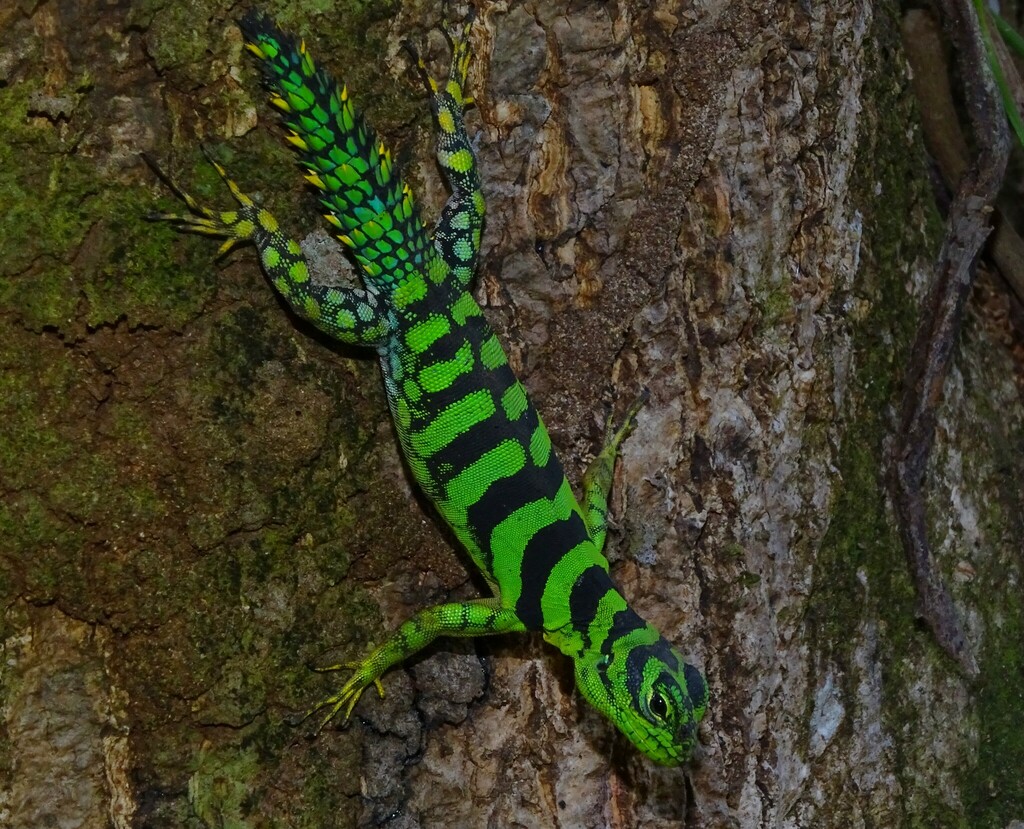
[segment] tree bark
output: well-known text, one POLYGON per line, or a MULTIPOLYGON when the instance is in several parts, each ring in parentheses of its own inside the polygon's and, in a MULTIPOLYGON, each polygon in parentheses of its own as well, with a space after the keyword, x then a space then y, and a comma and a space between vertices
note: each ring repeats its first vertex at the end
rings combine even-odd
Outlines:
MULTIPOLYGON (((885 481, 912 340, 943 237, 943 198, 933 187, 893 3, 756 0, 747 3, 479 2, 470 82, 488 214, 477 294, 546 422, 574 484, 600 443, 605 421, 648 386, 652 394, 618 463, 608 550, 616 577, 634 606, 706 670, 713 695, 697 758, 687 769, 653 768, 574 694, 571 665, 534 636, 440 644, 385 677, 386 698, 365 693, 347 730, 333 724, 312 739, 289 719, 338 687, 340 678, 310 669, 354 658, 421 606, 487 589, 408 483, 372 357, 334 346, 285 313, 245 249, 214 262, 214 244, 142 220, 151 210, 177 208, 137 155, 149 152, 204 203, 227 206, 229 197, 197 150, 204 141, 244 190, 258 193, 297 236, 315 228, 318 216, 244 52, 229 2, 152 0, 69 4, 23 0, 0 8, 0 589, 4 606, 0 684, 0 825, 15 827, 504 827, 1007 827, 1024 820, 1024 598, 1024 416, 1020 306, 989 271, 980 272, 945 388, 924 488, 934 567, 948 586, 979 676, 967 678, 922 625, 885 481)), ((447 197, 433 161, 426 98, 399 42, 411 38, 438 72, 447 66, 439 4, 335 2, 328 14, 313 0, 267 8, 348 86, 397 155, 429 220, 447 197)))

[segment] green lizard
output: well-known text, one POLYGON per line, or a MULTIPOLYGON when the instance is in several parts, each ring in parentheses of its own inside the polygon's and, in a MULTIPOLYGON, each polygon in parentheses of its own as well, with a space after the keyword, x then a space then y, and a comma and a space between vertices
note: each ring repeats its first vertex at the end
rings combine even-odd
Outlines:
POLYGON ((410 471, 486 578, 493 597, 438 605, 418 612, 361 662, 345 665, 355 671, 338 693, 318 705, 349 716, 362 691, 372 683, 382 695, 381 675, 440 636, 475 636, 536 630, 573 660, 579 691, 655 762, 672 766, 690 758, 709 696, 705 678, 630 607, 610 577, 602 549, 606 534, 607 499, 616 455, 642 401, 637 400, 620 429, 610 430, 606 444, 586 473, 583 507, 575 498, 543 424, 469 290, 476 263, 485 208, 474 153, 463 124, 470 20, 452 44, 452 66, 443 85, 427 77, 437 136, 437 159, 453 191, 431 236, 424 227, 410 191, 396 171, 388 151, 355 108, 346 90, 315 65, 304 44, 281 32, 269 17, 255 10, 240 22, 248 49, 259 59, 268 88, 332 225, 361 268, 362 288, 326 286, 313 279, 298 244, 284 235, 272 215, 252 201, 215 165, 238 203, 237 211, 212 212, 165 178, 193 215, 158 214, 189 231, 227 238, 221 252, 240 242, 253 242, 271 283, 296 313, 341 342, 377 350, 391 412, 410 471))

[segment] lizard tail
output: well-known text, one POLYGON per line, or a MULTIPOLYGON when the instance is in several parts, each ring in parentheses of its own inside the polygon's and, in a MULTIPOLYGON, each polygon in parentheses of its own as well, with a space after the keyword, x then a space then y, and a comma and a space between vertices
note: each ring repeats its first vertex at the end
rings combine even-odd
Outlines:
POLYGON ((340 86, 322 69, 316 66, 303 43, 280 31, 268 15, 259 10, 252 10, 239 23, 248 48, 259 60, 272 105, 280 110, 290 143, 295 146, 307 171, 307 180, 320 190, 325 216, 335 229, 340 240, 350 248, 363 269, 366 279, 378 287, 396 287, 413 271, 424 271, 433 248, 409 189, 394 166, 390 153, 354 106, 344 85, 340 86))

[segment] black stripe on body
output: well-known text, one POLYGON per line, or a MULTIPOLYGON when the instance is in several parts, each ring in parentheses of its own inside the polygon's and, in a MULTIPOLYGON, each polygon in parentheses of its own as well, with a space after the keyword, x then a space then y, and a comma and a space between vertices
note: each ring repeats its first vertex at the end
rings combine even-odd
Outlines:
POLYGON ((626 608, 616 612, 613 617, 611 626, 601 646, 602 653, 610 654, 613 646, 618 639, 645 628, 648 624, 630 608, 626 608))
POLYGON ((598 564, 593 564, 581 573, 572 587, 569 598, 569 609, 572 628, 583 636, 585 648, 589 649, 591 642, 589 634, 590 627, 595 619, 601 601, 608 592, 615 589, 610 577, 603 567, 598 564))
MULTIPOLYGON (((512 432, 502 410, 500 399, 494 400, 495 412, 489 417, 473 425, 457 435, 445 446, 439 449, 426 459, 432 477, 443 485, 476 460, 484 453, 499 444, 503 439, 516 438, 522 443, 521 437, 512 432)), ((473 382, 473 377, 452 385, 461 388, 462 394, 454 396, 454 402, 479 389, 479 385, 473 382)), ((451 404, 447 403, 436 411, 441 412, 451 404)))
MULTIPOLYGON (((554 452, 550 452, 545 467, 536 467, 529 459, 526 466, 514 475, 496 482, 485 493, 468 511, 467 520, 486 559, 488 573, 494 574, 491 538, 495 528, 507 517, 521 508, 542 498, 555 499, 564 479, 564 471, 554 452)), ((530 413, 535 427, 537 423, 536 415, 531 406, 530 413)))
MULTIPOLYGON (((529 456, 529 439, 533 431, 523 432, 520 427, 523 421, 527 420, 526 413, 517 421, 509 421, 501 405, 500 396, 495 402, 495 413, 454 438, 450 443, 425 460, 432 477, 443 486, 486 452, 505 440, 512 439, 517 441, 529 456)), ((470 378, 467 382, 458 384, 469 388, 463 396, 480 387, 470 378)), ((536 414, 531 412, 533 429, 537 424, 536 414)))
MULTIPOLYGON (((417 367, 425 367, 452 359, 464 342, 470 342, 475 356, 479 354, 480 344, 491 334, 489 326, 484 325, 485 330, 479 331, 480 326, 467 324, 459 326, 452 321, 448 312, 442 312, 449 318, 451 330, 432 343, 423 351, 415 355, 417 367)), ((482 321, 482 318, 473 318, 473 321, 482 321)))
MULTIPOLYGON (((410 378, 420 385, 423 373, 433 367, 453 360, 468 342, 475 362, 472 370, 459 375, 449 385, 435 391, 422 390, 422 396, 412 406, 411 430, 419 431, 427 427, 438 414, 470 394, 484 388, 490 389, 497 411, 501 413, 501 395, 516 382, 515 375, 507 364, 491 369, 485 368, 479 360, 482 344, 491 337, 493 332, 482 316, 469 318, 464 325, 456 325, 448 311, 441 311, 449 320, 451 329, 428 346, 424 351, 417 353, 410 349, 400 335, 392 347, 396 349, 401 363, 403 379, 410 378)), ((426 319, 433 312, 434 298, 428 295, 426 299, 410 307, 408 316, 399 324, 405 328, 411 327, 409 319, 426 319)))
MULTIPOLYGON (((439 414, 471 394, 480 390, 482 386, 479 375, 479 368, 472 371, 459 375, 447 386, 435 392, 423 391, 419 400, 411 403, 411 414, 410 429, 415 432, 423 431, 432 423, 439 414)), ((418 366, 415 373, 410 374, 406 368, 404 377, 411 377, 414 381, 419 382, 420 370, 418 366)), ((500 412, 500 394, 494 401, 496 409, 500 412)), ((490 423, 494 418, 490 418, 478 425, 490 423)))
POLYGON ((574 511, 565 519, 557 520, 535 532, 528 542, 524 551, 521 566, 522 590, 516 605, 516 615, 528 629, 537 630, 544 628, 544 622, 541 604, 542 597, 552 570, 566 553, 588 538, 589 534, 581 516, 574 511))

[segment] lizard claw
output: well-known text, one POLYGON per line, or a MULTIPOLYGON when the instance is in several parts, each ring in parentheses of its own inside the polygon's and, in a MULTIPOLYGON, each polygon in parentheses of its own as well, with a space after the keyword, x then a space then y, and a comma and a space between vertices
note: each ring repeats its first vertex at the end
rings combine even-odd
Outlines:
MULTIPOLYGON (((461 28, 453 32, 447 22, 439 28, 447 43, 451 52, 451 61, 446 82, 440 83, 431 76, 422 57, 412 42, 404 39, 400 45, 407 50, 416 64, 418 70, 432 94, 436 95, 443 90, 451 95, 465 107, 473 104, 473 98, 462 95, 466 83, 471 55, 469 44, 469 33, 475 17, 475 10, 471 8, 464 19, 461 28)), ((444 15, 446 22, 448 17, 446 8, 444 15)))
POLYGON ((344 708, 343 724, 347 724, 354 708, 366 687, 372 682, 382 699, 385 695, 385 690, 379 677, 367 678, 361 674, 362 662, 346 662, 323 667, 313 666, 312 670, 321 673, 350 669, 355 672, 338 693, 323 699, 305 711, 301 716, 294 715, 287 721, 294 726, 299 726, 313 715, 326 708, 330 709, 326 715, 312 731, 311 736, 317 736, 329 722, 344 708))
POLYGON ((606 422, 606 446, 618 447, 632 431, 636 424, 636 417, 639 411, 648 401, 650 397, 650 389, 645 386, 631 404, 625 415, 621 424, 617 430, 614 426, 614 418, 611 413, 606 422))

